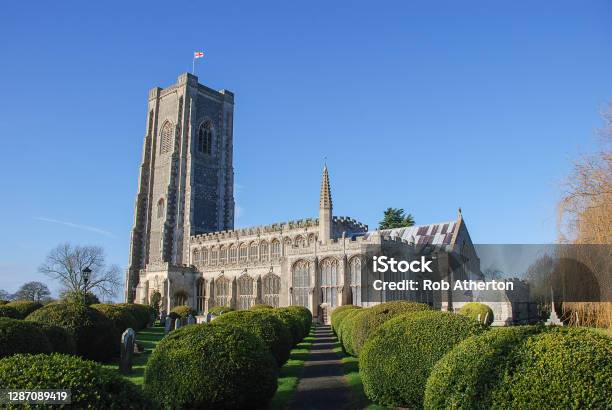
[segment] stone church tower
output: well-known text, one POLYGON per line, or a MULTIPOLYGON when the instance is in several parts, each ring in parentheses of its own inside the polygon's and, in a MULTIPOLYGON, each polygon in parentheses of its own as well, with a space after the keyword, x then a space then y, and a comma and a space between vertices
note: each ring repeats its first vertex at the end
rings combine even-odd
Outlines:
POLYGON ((225 90, 217 91, 198 83, 198 77, 186 73, 179 76, 176 83, 164 89, 157 87, 149 91, 147 124, 140 170, 129 256, 129 264, 126 276, 126 301, 133 302, 140 271, 150 265, 170 264, 175 265, 189 264, 189 242, 191 236, 232 229, 234 224, 233 172, 233 122, 234 94, 225 90))

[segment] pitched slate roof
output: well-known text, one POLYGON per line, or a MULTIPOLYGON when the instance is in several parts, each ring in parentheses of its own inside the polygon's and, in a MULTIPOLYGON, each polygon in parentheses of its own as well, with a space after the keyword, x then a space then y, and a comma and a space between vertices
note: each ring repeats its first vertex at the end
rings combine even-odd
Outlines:
MULTIPOLYGON (((408 227, 380 230, 380 235, 384 237, 396 238, 399 237, 403 240, 416 245, 423 245, 427 244, 440 245, 450 245, 455 230, 458 226, 457 221, 449 221, 440 223, 425 225, 417 225, 408 227)), ((373 232, 368 233, 373 235, 373 232)))

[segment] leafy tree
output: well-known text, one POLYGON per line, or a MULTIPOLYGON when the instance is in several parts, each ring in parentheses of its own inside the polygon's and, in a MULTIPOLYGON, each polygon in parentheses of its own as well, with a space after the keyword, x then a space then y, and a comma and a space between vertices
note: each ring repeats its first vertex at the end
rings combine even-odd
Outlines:
POLYGON ((18 300, 28 300, 37 302, 41 302, 49 300, 51 293, 48 287, 44 283, 36 281, 32 281, 26 283, 22 285, 16 293, 14 298, 18 300))
POLYGON ((74 246, 66 243, 60 245, 49 253, 44 263, 39 267, 39 271, 60 282, 64 292, 73 292, 78 294, 95 292, 99 295, 111 297, 115 295, 121 284, 120 275, 120 268, 116 265, 107 266, 105 262, 105 255, 102 247, 92 246, 74 246), (87 281, 83 272, 87 267, 92 271, 87 281))
POLYGON ((161 296, 160 292, 156 290, 152 293, 149 305, 150 305, 153 310, 154 310, 156 319, 158 317, 160 312, 161 296))
POLYGON ((404 209, 400 208, 393 208, 389 207, 384 211, 384 215, 383 220, 379 222, 379 229, 388 229, 404 227, 413 226, 414 224, 414 219, 412 215, 405 213, 404 209))

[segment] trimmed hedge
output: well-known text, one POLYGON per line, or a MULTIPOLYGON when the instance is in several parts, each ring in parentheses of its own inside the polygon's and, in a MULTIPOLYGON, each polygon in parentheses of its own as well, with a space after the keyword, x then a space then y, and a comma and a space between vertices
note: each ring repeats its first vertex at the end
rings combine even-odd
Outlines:
POLYGON ((360 309, 360 306, 350 305, 343 305, 334 309, 331 314, 331 327, 335 334, 337 334, 337 330, 341 322, 349 311, 355 309, 360 309))
POLYGON ((85 358, 100 361, 110 361, 120 341, 115 339, 115 329, 111 320, 99 311, 79 303, 60 303, 49 304, 31 313, 25 320, 30 321, 47 323, 63 327, 72 333, 75 339, 77 354, 85 358))
POLYGON ((16 309, 12 307, 7 305, 0 305, 0 317, 5 317, 15 319, 19 319, 19 313, 16 309))
POLYGON ((289 311, 282 309, 255 309, 258 310, 262 310, 266 312, 270 312, 280 319, 287 328, 291 334, 292 346, 296 346, 300 342, 303 340, 303 325, 298 315, 289 311))
POLYGON ((352 330, 351 339, 351 354, 358 356, 363 346, 369 337, 384 323, 397 315, 429 310, 431 309, 427 304, 405 301, 391 301, 368 308, 363 314, 356 317, 352 330))
POLYGON ((610 393, 612 389, 612 338, 585 328, 562 328, 556 327, 530 337, 514 349, 508 360, 508 367, 498 386, 492 393, 492 400, 495 406, 506 408, 610 408, 611 404, 610 393))
POLYGON ((471 336, 482 332, 486 329, 478 323, 466 317, 452 313, 439 311, 421 311, 397 316, 383 324, 366 343, 361 352, 359 359, 360 374, 367 397, 380 404, 399 407, 421 408, 427 379, 432 368, 440 358, 461 341, 471 336))
POLYGON ((301 306, 289 306, 281 309, 285 309, 289 312, 295 315, 300 321, 302 325, 303 331, 301 340, 309 334, 312 323, 313 318, 311 313, 309 309, 305 307, 301 306))
POLYGON ((71 408, 142 409, 151 408, 151 405, 143 395, 140 389, 114 371, 104 368, 95 362, 83 360, 78 357, 54 353, 50 355, 17 355, 0 360, 0 385, 7 389, 69 389, 71 393, 71 408))
POLYGON ((181 305, 173 308, 170 312, 170 317, 174 318, 174 319, 178 318, 182 318, 183 319, 187 318, 190 314, 194 316, 197 314, 196 310, 186 305, 181 305))
POLYGON ((10 356, 19 353, 51 353, 53 349, 51 344, 44 332, 35 324, 21 320, 4 317, 0 319, 0 358, 10 356))
POLYGON ((226 313, 234 311, 234 309, 229 307, 223 306, 215 306, 211 308, 210 308, 208 312, 216 316, 219 316, 226 313))
POLYGON ((215 319, 214 323, 218 325, 234 325, 252 332, 261 338, 270 351, 280 367, 288 360, 293 341, 289 330, 281 320, 273 312, 266 310, 257 310, 253 311, 245 310, 240 311, 230 312, 215 319))
POLYGON ((486 326, 490 326, 494 320, 494 315, 492 309, 487 305, 482 303, 476 302, 468 302, 460 308, 458 314, 470 317, 475 320, 478 320, 486 326))
POLYGON ((120 352, 120 344, 121 336, 127 328, 131 328, 135 330, 139 329, 139 324, 135 317, 132 315, 131 310, 121 306, 110 304, 92 304, 90 307, 100 312, 112 322, 114 329, 113 339, 117 342, 114 343, 114 353, 116 354, 120 352))
POLYGON ((11 302, 6 305, 14 308, 18 313, 18 319, 25 319, 29 314, 43 306, 41 303, 32 301, 24 300, 15 301, 11 302))
POLYGON ((527 338, 542 330, 540 326, 516 326, 510 327, 494 328, 487 332, 469 338, 461 342, 434 365, 426 384, 424 406, 427 409, 456 408, 480 408, 487 409, 492 407, 491 392, 499 382, 506 366, 507 358, 512 350, 527 338))
POLYGON ((220 325, 215 322, 210 324, 190 325, 171 332, 157 346, 149 358, 144 378, 144 392, 163 408, 220 409, 256 408, 266 408, 277 388, 277 371, 276 362, 260 338, 247 330, 234 326, 220 325))
POLYGON ((341 322, 339 326, 338 332, 338 336, 342 345, 344 352, 352 356, 357 356, 355 349, 354 338, 354 330, 361 316, 367 313, 370 308, 366 308, 368 309, 349 310, 349 312, 341 322))
POLYGON ((73 355, 76 354, 76 344, 73 335, 66 329, 62 327, 46 323, 35 323, 36 326, 40 328, 43 333, 44 333, 51 344, 53 352, 73 355))
POLYGON ((140 330, 144 329, 148 327, 154 313, 154 309, 148 305, 128 303, 123 303, 115 305, 117 306, 122 307, 128 310, 133 316, 136 320, 137 325, 137 329, 133 330, 140 330))
POLYGON ((274 309, 274 307, 270 305, 262 304, 256 304, 249 309, 252 310, 269 309, 274 309))

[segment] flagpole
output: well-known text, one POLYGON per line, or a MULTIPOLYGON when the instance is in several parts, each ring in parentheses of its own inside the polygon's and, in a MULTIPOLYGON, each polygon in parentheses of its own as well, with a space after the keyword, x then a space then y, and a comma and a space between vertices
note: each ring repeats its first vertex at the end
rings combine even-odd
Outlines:
POLYGON ((192 74, 195 75, 195 55, 194 58, 192 60, 192 74))

